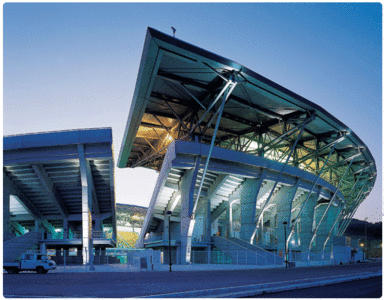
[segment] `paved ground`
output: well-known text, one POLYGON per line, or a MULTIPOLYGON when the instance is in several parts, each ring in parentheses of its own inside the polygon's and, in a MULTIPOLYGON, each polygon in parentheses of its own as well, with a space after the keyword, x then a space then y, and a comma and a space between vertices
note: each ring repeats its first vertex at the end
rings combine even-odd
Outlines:
POLYGON ((3 274, 3 292, 5 297, 95 297, 118 298, 134 297, 191 291, 222 288, 230 286, 244 286, 272 282, 280 282, 293 280, 313 278, 347 274, 357 274, 374 271, 381 271, 381 263, 369 263, 365 264, 359 264, 336 266, 308 267, 287 269, 283 268, 271 269, 203 271, 145 272, 102 272, 76 273, 50 273, 46 274, 22 273, 15 275, 3 274))
POLYGON ((382 297, 382 276, 378 277, 367 279, 332 285, 328 285, 325 287, 319 287, 295 290, 273 293, 269 294, 257 295, 249 296, 252 298, 378 298, 382 297))

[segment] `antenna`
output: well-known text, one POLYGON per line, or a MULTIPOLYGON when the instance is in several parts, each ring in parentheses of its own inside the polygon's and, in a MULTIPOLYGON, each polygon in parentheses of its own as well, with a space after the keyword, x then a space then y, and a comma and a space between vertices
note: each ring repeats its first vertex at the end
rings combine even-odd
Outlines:
POLYGON ((176 28, 172 27, 171 28, 173 32, 173 37, 175 37, 176 28))

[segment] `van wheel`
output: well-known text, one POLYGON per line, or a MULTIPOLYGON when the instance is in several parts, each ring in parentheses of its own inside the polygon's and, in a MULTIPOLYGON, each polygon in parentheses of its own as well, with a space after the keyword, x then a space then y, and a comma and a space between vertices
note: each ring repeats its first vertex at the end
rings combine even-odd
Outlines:
POLYGON ((15 274, 19 273, 19 270, 16 268, 9 268, 8 270, 7 268, 7 273, 10 274, 15 274))
POLYGON ((37 267, 36 270, 36 271, 38 274, 42 274, 46 273, 43 267, 39 266, 41 267, 37 267))

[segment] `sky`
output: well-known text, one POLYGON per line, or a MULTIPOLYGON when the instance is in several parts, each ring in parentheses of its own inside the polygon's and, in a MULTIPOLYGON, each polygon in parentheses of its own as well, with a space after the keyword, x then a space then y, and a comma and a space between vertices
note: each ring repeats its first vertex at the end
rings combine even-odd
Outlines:
MULTIPOLYGON (((292 91, 321 106, 353 130, 369 148, 376 162, 378 174, 375 186, 368 198, 363 202, 355 214, 355 218, 376 222, 382 220, 382 24, 382 7, 379 3, 115 3, 4 3, 3 8, 3 135, 102 127, 112 127, 115 164, 117 161, 133 95, 147 27, 152 27, 172 36, 171 26, 175 27, 177 38, 237 62, 292 91)), ((115 168, 115 186, 116 202, 144 206, 148 206, 154 189, 158 173, 144 168, 128 169, 115 168)))

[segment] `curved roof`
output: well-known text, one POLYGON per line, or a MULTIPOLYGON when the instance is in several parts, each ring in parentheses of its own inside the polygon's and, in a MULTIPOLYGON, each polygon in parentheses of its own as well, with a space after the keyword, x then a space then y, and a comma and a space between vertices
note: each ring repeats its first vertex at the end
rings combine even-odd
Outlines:
POLYGON ((135 90, 118 161, 118 168, 141 166, 160 170, 168 145, 175 139, 196 140, 210 144, 215 124, 214 115, 218 110, 218 104, 214 105, 211 111, 204 115, 208 107, 222 90, 230 75, 235 74, 238 83, 225 104, 223 113, 218 129, 215 145, 221 147, 262 156, 274 160, 283 161, 298 136, 299 128, 312 116, 316 117, 306 125, 290 164, 316 174, 324 167, 322 178, 337 186, 349 162, 353 160, 346 179, 345 188, 340 188, 343 193, 350 191, 359 174, 364 172, 360 185, 365 177, 367 195, 372 188, 376 178, 376 167, 374 159, 366 145, 352 130, 321 107, 243 66, 237 63, 162 33, 152 28, 148 28, 135 90), (336 144, 335 148, 329 159, 328 165, 324 165, 331 148, 336 144))

